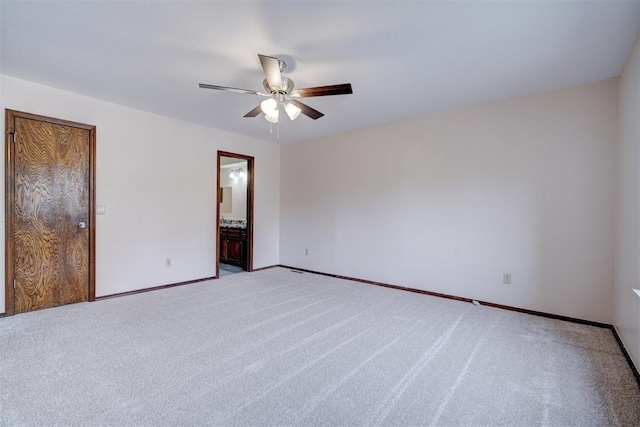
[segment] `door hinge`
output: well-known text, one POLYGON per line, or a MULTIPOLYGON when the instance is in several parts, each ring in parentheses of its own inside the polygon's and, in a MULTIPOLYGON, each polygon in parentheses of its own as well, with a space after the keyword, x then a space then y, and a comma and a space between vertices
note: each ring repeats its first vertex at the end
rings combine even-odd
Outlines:
POLYGON ((16 280, 14 277, 13 282, 13 288, 15 291, 16 287, 16 280))
POLYGON ((16 136, 17 132, 11 132, 7 131, 6 133, 10 135, 12 135, 12 140, 15 144, 16 140, 16 136))

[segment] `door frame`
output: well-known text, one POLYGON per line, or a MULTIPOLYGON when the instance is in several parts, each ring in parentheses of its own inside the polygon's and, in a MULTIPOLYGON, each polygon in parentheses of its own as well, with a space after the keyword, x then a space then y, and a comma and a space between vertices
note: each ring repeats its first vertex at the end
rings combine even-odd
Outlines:
POLYGON ((254 209, 254 185, 255 179, 254 177, 255 161, 254 157, 246 155, 219 150, 217 152, 216 199, 216 278, 219 278, 220 248, 220 210, 221 184, 220 180, 221 168, 221 157, 229 157, 236 158, 247 161, 247 172, 248 176, 247 183, 247 231, 248 247, 246 269, 249 272, 253 271, 253 251, 254 209))
POLYGON ((15 188, 15 147, 13 143, 15 131, 15 118, 20 118, 39 121, 53 124, 77 128, 89 131, 89 220, 88 231, 89 235, 88 256, 88 301, 95 301, 95 202, 96 126, 33 114, 14 110, 6 109, 5 114, 5 315, 9 316, 15 314, 15 295, 13 284, 15 273, 14 234, 15 223, 14 212, 15 188))

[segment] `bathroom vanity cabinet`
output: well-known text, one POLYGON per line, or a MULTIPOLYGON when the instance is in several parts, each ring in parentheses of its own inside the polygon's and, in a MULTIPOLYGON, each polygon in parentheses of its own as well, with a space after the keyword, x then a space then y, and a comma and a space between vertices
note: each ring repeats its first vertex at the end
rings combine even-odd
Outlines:
POLYGON ((247 232, 246 228, 220 227, 220 262, 237 265, 246 270, 247 254, 247 232))

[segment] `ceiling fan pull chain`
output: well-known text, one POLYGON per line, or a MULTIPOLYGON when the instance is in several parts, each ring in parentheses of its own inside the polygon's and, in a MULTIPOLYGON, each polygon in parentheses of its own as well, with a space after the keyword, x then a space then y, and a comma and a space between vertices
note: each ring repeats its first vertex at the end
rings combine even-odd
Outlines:
POLYGON ((270 123, 270 133, 273 133, 273 123, 270 123))
POLYGON ((280 128, 279 123, 280 123, 278 120, 277 127, 277 139, 279 139, 279 126, 280 128))

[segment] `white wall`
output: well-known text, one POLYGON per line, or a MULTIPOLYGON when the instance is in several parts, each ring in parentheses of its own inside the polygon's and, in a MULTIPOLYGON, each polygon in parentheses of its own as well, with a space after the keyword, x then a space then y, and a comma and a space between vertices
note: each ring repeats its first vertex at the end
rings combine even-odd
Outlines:
MULTIPOLYGON (((96 243, 96 295, 99 296, 201 278, 215 276, 216 176, 217 149, 255 156, 255 201, 254 268, 278 264, 279 231, 279 166, 280 146, 187 123, 35 84, 7 76, 0 76, 1 94, 0 107, 90 124, 97 125, 97 202, 106 204, 106 216, 97 216, 96 243), (172 268, 164 267, 167 256, 172 258, 172 268)), ((4 310, 4 285, 0 294, 0 310, 4 310)), ((4 135, 4 119, 1 126, 4 135)))
POLYGON ((640 299, 632 292, 633 288, 640 288, 640 118, 640 40, 637 40, 619 81, 618 126, 617 189, 617 198, 615 292, 615 315, 614 324, 636 366, 640 368, 640 337, 638 331, 640 323, 640 299))
POLYGON ((458 110, 441 114, 283 146, 281 157, 281 195, 280 262, 286 265, 417 288, 594 321, 613 323, 614 181, 617 79, 610 79, 577 87, 458 110), (502 273, 512 273, 512 285, 502 284, 502 273))

